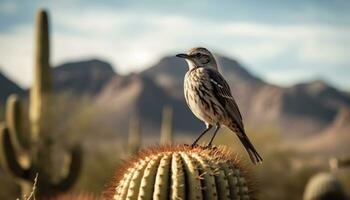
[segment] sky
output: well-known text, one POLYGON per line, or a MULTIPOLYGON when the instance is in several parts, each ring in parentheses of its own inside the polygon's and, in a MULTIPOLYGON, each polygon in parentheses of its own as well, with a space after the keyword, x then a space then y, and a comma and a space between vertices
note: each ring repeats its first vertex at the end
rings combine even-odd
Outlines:
POLYGON ((344 0, 290 0, 282 1, 264 0, 223 0, 219 1, 209 0, 180 0, 174 1, 158 0, 130 1, 106 0, 93 1, 89 0, 32 0, 28 1, 18 0, 0 0, 0 70, 24 87, 28 87, 32 80, 35 14, 39 8, 45 8, 49 11, 51 36, 51 65, 56 66, 66 62, 94 58, 102 59, 112 64, 117 72, 125 74, 134 71, 139 71, 158 62, 161 57, 182 52, 196 46, 203 46, 213 51, 238 60, 252 73, 272 83, 285 86, 317 79, 322 79, 344 90, 350 90, 350 1, 344 0))

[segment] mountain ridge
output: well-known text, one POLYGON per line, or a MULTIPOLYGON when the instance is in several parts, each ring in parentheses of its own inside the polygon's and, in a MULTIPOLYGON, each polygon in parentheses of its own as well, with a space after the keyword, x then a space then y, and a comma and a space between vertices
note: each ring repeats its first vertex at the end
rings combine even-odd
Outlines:
POLYGON ((4 105, 8 96, 14 93, 21 95, 25 92, 24 91, 22 88, 9 78, 0 70, 0 105, 4 105))
POLYGON ((87 60, 64 63, 53 68, 53 75, 54 89, 59 92, 69 92, 74 95, 95 95, 100 92, 100 91, 105 84, 114 77, 118 75, 113 69, 112 65, 104 61, 96 59, 91 59, 87 60))
MULTIPOLYGON (((123 126, 123 132, 128 128, 125 126, 132 115, 138 115, 151 131, 158 129, 160 125, 162 109, 165 105, 172 105, 174 109, 174 126, 176 131, 187 132, 196 132, 203 128, 202 123, 191 113, 184 100, 183 93, 183 79, 188 68, 186 62, 173 56, 166 56, 153 65, 138 73, 132 73, 128 75, 119 75, 109 63, 95 59, 65 63, 54 68, 54 84, 57 92, 69 91, 76 96, 89 95, 93 96, 94 101, 92 106, 101 109, 101 113, 105 112, 106 116, 102 116, 98 123, 106 123, 110 126, 118 129, 123 126)), ((289 87, 282 87, 268 83, 251 73, 237 61, 225 56, 217 55, 219 69, 228 82, 242 113, 244 122, 247 127, 251 127, 257 130, 265 126, 276 127, 286 135, 293 135, 316 134, 321 132, 331 125, 335 119, 340 109, 344 108, 350 108, 350 97, 344 92, 321 80, 314 80, 303 83, 299 83, 289 87)))

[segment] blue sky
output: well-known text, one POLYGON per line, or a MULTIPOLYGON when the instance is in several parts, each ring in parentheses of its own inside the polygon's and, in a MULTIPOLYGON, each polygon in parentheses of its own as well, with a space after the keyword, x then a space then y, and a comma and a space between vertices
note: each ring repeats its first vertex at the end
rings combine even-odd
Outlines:
POLYGON ((147 1, 87 0, 35 1, 7 0, 0 0, 0 67, 3 72, 26 87, 30 84, 32 75, 35 11, 42 6, 49 10, 51 30, 51 64, 55 65, 69 61, 79 60, 93 57, 103 59, 113 64, 118 72, 125 73, 132 71, 139 71, 157 62, 160 57, 177 53, 195 46, 204 46, 214 51, 229 56, 238 60, 252 72, 270 82, 287 86, 298 82, 316 79, 323 79, 343 89, 350 90, 350 9, 350 1, 301 0, 275 1, 270 0, 264 1, 231 0, 213 1, 187 1, 183 0, 173 1, 151 0, 147 1))

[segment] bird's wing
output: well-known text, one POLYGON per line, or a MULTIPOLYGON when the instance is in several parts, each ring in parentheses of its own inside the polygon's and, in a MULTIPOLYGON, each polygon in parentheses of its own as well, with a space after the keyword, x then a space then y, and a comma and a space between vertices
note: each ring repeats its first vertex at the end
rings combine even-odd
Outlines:
POLYGON ((241 130, 243 130, 243 126, 242 117, 237 104, 232 96, 230 88, 228 84, 225 80, 223 76, 217 71, 213 69, 207 69, 210 81, 215 95, 217 99, 230 114, 234 119, 236 123, 240 126, 241 130))

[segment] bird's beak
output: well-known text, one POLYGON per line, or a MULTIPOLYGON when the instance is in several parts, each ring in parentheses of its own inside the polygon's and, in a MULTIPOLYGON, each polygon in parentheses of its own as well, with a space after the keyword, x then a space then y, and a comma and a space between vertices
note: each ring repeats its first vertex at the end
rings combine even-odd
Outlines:
POLYGON ((191 57, 190 56, 186 54, 177 54, 176 57, 183 58, 187 59, 191 57))

